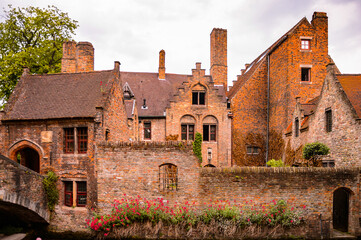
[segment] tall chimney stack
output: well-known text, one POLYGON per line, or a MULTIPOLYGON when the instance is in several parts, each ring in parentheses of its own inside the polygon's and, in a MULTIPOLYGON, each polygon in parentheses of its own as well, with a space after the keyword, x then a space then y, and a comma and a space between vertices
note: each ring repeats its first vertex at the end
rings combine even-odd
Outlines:
POLYGON ((211 33, 211 39, 210 50, 211 54, 210 59, 211 61, 210 66, 211 66, 210 70, 210 74, 213 80, 216 85, 223 85, 226 90, 227 88, 227 73, 228 69, 227 64, 227 29, 214 28, 211 33))
POLYGON ((159 53, 159 61, 158 78, 161 80, 165 80, 165 51, 163 50, 162 49, 159 53))
POLYGON ((74 41, 68 41, 63 43, 63 53, 61 67, 61 72, 64 73, 72 73, 76 72, 76 42, 74 41))
POLYGON ((86 72, 93 71, 94 69, 94 49, 91 43, 89 42, 79 42, 76 46, 76 72, 86 72))

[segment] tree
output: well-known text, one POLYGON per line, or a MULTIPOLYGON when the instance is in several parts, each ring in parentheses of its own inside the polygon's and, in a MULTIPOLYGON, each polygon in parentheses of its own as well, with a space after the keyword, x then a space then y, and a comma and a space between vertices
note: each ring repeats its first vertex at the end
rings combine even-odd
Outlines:
POLYGON ((315 143, 310 143, 306 144, 303 148, 303 158, 309 160, 313 166, 318 166, 318 156, 322 155, 326 155, 328 154, 330 149, 324 144, 319 142, 313 142, 315 143))
POLYGON ((4 9, 5 16, 5 21, 0 23, 0 101, 7 101, 12 91, 16 85, 20 77, 25 66, 29 68, 31 73, 35 73, 39 74, 60 72, 61 68, 62 48, 62 42, 71 40, 71 36, 75 34, 74 31, 78 26, 77 21, 70 19, 67 13, 62 12, 56 6, 50 6, 46 9, 41 9, 36 7, 14 8, 9 4, 8 10, 4 9))

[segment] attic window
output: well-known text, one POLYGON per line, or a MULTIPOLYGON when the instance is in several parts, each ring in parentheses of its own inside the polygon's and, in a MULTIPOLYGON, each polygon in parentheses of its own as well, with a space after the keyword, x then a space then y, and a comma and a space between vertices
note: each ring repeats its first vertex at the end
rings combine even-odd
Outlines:
POLYGON ((193 91, 192 94, 192 105, 205 105, 205 92, 201 91, 193 91))
POLYGON ((301 50, 310 50, 310 39, 301 39, 301 50))

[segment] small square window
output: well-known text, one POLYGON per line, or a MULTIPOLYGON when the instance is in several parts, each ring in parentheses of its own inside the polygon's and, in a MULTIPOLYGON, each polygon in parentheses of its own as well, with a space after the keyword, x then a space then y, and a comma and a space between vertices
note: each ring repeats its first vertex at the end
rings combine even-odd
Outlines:
POLYGON ((301 39, 301 50, 310 50, 310 39, 301 39))
POLYGON ((247 146, 246 151, 247 149, 247 154, 252 155, 254 154, 255 155, 260 153, 260 148, 256 146, 247 146))
POLYGON ((194 91, 193 93, 192 91, 192 105, 205 105, 205 92, 194 91))
POLYGON ((335 167, 335 161, 333 160, 323 160, 322 162, 322 166, 325 167, 335 167))
POLYGON ((304 82, 309 82, 310 80, 310 70, 312 69, 308 68, 301 68, 301 81, 304 82))

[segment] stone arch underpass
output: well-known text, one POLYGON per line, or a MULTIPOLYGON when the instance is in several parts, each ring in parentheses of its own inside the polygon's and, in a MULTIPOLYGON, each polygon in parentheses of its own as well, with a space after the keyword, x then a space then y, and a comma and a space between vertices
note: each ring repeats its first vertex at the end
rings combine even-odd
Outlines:
POLYGON ((47 206, 46 196, 42 184, 43 176, 29 169, 2 155, 0 155, 0 218, 4 223, 19 222, 28 225, 49 224, 50 216, 47 206))

